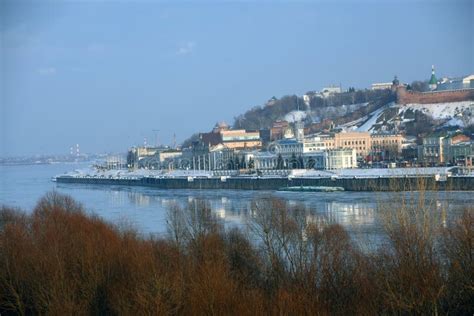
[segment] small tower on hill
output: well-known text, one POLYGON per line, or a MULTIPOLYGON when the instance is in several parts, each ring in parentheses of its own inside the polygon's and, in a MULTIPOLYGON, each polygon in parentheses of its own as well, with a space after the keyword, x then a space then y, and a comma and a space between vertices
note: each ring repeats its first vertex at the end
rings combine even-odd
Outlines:
POLYGON ((432 68, 432 72, 431 77, 429 83, 429 89, 432 91, 437 89, 437 79, 435 75, 435 69, 433 64, 432 68))
POLYGON ((393 81, 392 80, 392 84, 391 88, 392 92, 396 92, 397 88, 400 84, 398 79, 397 76, 398 75, 395 75, 393 81))

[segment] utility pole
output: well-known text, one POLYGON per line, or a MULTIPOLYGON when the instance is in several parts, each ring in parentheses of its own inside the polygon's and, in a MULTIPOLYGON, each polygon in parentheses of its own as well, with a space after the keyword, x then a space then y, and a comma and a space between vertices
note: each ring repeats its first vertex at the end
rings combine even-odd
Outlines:
POLYGON ((159 146, 158 139, 158 134, 160 130, 158 129, 155 129, 151 130, 155 133, 156 145, 157 148, 159 146))

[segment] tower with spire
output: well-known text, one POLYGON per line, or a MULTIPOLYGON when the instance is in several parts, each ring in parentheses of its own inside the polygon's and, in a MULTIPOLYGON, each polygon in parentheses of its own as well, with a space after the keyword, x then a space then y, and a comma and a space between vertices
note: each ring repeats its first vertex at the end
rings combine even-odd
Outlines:
POLYGON ((433 64, 432 67, 432 72, 431 77, 429 83, 429 89, 432 91, 437 89, 437 79, 435 75, 435 69, 433 64))
POLYGON ((303 142, 304 140, 304 123, 302 120, 298 120, 295 124, 296 134, 296 138, 298 142, 303 142))
MULTIPOLYGON (((302 120, 301 116, 296 120, 295 121, 296 138, 298 142, 303 142, 304 140, 304 123, 302 120)), ((296 99, 297 103, 297 107, 298 115, 300 115, 300 111, 299 102, 298 98, 296 99)))

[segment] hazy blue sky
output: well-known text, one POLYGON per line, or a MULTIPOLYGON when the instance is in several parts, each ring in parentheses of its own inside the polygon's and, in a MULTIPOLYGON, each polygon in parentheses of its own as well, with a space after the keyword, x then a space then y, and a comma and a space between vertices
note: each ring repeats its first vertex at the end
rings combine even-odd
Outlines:
POLYGON ((150 143, 155 142, 152 129, 160 129, 159 142, 170 144, 174 132, 179 142, 196 131, 208 131, 216 121, 225 120, 231 123, 234 116, 275 96, 306 93, 332 83, 365 88, 373 82, 390 81, 396 73, 403 82, 429 78, 432 63, 436 66, 438 75, 459 76, 474 72, 473 24, 474 20, 474 1, 423 1, 307 2, 281 1, 277 3, 251 1, 218 3, 128 1, 76 2, 26 2, 0 0, 1 71, 0 84, 0 155, 51 153, 67 153, 72 145, 78 143, 84 152, 122 151, 148 137, 150 143))

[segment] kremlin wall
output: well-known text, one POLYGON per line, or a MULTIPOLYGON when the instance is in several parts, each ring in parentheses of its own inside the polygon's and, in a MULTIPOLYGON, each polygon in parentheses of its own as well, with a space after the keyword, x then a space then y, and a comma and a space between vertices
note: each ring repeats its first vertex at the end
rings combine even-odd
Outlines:
POLYGON ((459 102, 463 101, 474 100, 474 79, 472 75, 465 78, 459 82, 464 84, 466 80, 466 85, 459 86, 453 89, 439 89, 439 83, 435 75, 435 70, 433 65, 432 68, 432 73, 429 82, 429 89, 432 91, 426 92, 420 92, 408 90, 406 86, 400 83, 396 76, 392 83, 392 90, 396 95, 397 104, 429 104, 440 103, 459 102))
POLYGON ((398 104, 412 104, 410 103, 427 104, 439 103, 458 102, 463 101, 474 100, 474 89, 448 90, 442 91, 420 92, 412 91, 408 91, 405 86, 396 86, 396 95, 398 104))

